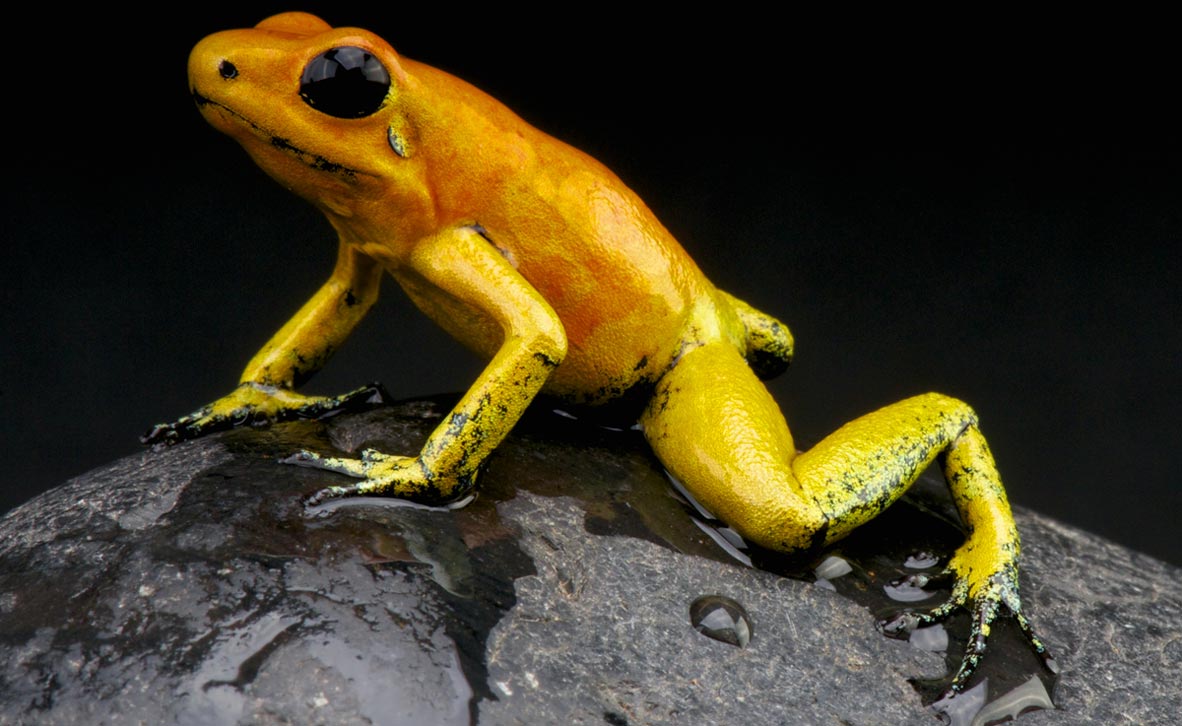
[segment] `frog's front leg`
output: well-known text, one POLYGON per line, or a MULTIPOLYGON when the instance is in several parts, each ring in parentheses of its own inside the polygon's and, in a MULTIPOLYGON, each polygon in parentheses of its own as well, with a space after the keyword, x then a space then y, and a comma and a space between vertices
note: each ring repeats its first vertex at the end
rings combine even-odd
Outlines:
POLYGON ((436 503, 457 499, 470 489, 482 463, 508 433, 566 353, 566 336, 558 317, 548 303, 474 227, 460 227, 419 242, 411 256, 409 273, 419 276, 421 282, 469 310, 473 316, 487 321, 501 339, 501 346, 487 367, 414 457, 390 455, 367 449, 360 459, 332 458, 305 451, 288 458, 287 462, 340 472, 363 479, 353 485, 328 487, 308 498, 309 506, 337 497, 364 495, 385 495, 411 498, 421 502, 436 503))
POLYGON ((144 444, 174 443, 216 431, 244 425, 256 425, 300 418, 319 418, 339 411, 357 409, 382 401, 384 394, 379 386, 368 386, 334 397, 305 396, 294 392, 294 388, 320 369, 376 301, 383 269, 374 261, 342 241, 333 273, 318 291, 270 340, 247 365, 235 390, 210 404, 173 422, 157 425, 140 438, 144 444))
POLYGON ((950 600, 929 612, 896 620, 887 626, 889 632, 944 617, 960 606, 973 615, 970 645, 948 689, 952 694, 963 689, 983 655, 993 621, 1005 610, 1014 615, 1034 650, 1047 661, 1050 656, 1023 616, 1018 590, 1019 537, 997 471, 973 411, 964 403, 940 394, 925 394, 889 406, 848 423, 809 450, 798 455, 780 409, 734 348, 715 342, 691 350, 662 378, 642 420, 645 434, 667 469, 707 508, 755 544, 782 551, 807 551, 835 541, 883 511, 907 489, 929 463, 942 456, 946 478, 969 535, 946 568, 954 583, 950 600))
POLYGON ((762 381, 773 378, 784 372, 790 364, 794 354, 794 339, 788 327, 777 319, 751 306, 745 302, 719 289, 719 294, 737 317, 744 329, 746 344, 745 358, 749 366, 762 381))

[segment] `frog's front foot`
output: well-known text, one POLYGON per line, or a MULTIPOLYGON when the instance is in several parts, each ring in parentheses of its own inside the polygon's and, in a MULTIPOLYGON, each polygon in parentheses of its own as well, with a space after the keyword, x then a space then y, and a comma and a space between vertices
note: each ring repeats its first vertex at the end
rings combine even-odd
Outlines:
POLYGON ((951 597, 943 604, 926 611, 905 611, 879 623, 881 630, 890 637, 907 638, 913 630, 943 621, 959 608, 965 608, 971 615, 971 624, 967 647, 957 670, 940 699, 951 697, 963 691, 983 658, 994 622, 1005 613, 1012 615, 1031 647, 1050 671, 1056 672, 1056 667, 1049 651, 1033 630, 1021 607, 1018 591, 1017 568, 1011 565, 971 585, 968 577, 957 574, 955 567, 951 566, 942 575, 929 579, 925 576, 911 576, 912 584, 922 586, 937 579, 950 578, 954 581, 951 597))
POLYGON ((306 450, 300 451, 280 462, 335 472, 358 478, 362 480, 346 486, 332 486, 321 489, 305 499, 305 507, 313 507, 334 499, 361 496, 388 496, 404 498, 423 504, 438 504, 451 502, 464 495, 471 487, 471 483, 434 475, 420 458, 385 454, 373 449, 364 449, 359 458, 328 457, 306 450))
POLYGON ((302 395, 281 387, 245 381, 228 395, 171 423, 158 424, 139 438, 144 445, 160 444, 169 445, 218 431, 245 426, 261 426, 288 420, 325 418, 342 412, 363 410, 389 401, 389 396, 380 384, 374 383, 338 396, 328 397, 302 395))

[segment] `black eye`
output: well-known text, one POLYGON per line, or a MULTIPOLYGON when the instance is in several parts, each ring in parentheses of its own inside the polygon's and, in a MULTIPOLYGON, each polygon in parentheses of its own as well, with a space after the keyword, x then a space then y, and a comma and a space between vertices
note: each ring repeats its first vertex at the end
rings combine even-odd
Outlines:
POLYGON ((358 118, 370 115, 381 107, 390 86, 390 78, 387 71, 378 59, 366 50, 357 47, 345 46, 331 49, 313 58, 305 68, 301 80, 300 94, 304 101, 317 110, 337 118, 358 118))

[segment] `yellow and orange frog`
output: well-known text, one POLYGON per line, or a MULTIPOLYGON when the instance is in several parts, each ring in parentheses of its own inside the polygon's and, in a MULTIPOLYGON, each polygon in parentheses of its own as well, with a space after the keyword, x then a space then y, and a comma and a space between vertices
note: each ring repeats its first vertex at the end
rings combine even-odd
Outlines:
POLYGON ((237 140, 268 174, 322 210, 339 235, 339 257, 328 281, 248 364, 236 390, 194 413, 148 432, 145 443, 178 441, 235 425, 325 415, 369 396, 367 388, 334 398, 303 396, 293 390, 324 364, 376 300, 383 275, 390 274, 420 309, 490 362, 419 452, 397 454, 366 450, 356 460, 299 452, 288 460, 357 477, 352 486, 331 486, 311 496, 309 503, 356 495, 387 495, 438 503, 462 497, 475 485, 483 464, 540 391, 589 406, 632 400, 645 436, 664 466, 699 502, 752 542, 782 552, 809 551, 834 542, 885 510, 938 456, 969 536, 946 566, 954 584, 949 601, 928 612, 907 614, 886 627, 901 630, 942 619, 961 606, 972 612, 972 635, 949 692, 961 691, 984 653, 992 622, 1006 612, 1014 617, 1039 655, 1049 657, 1023 615, 1018 592, 1019 538, 1002 484, 972 408, 935 392, 911 398, 853 420, 805 452, 797 451, 785 419, 760 379, 781 373, 793 355, 793 340, 785 324, 715 287, 640 199, 598 161, 526 124, 501 103, 453 76, 400 56, 376 34, 353 28, 333 28, 312 14, 288 13, 266 18, 254 28, 217 33, 203 40, 190 54, 189 73, 193 97, 210 124, 237 140))

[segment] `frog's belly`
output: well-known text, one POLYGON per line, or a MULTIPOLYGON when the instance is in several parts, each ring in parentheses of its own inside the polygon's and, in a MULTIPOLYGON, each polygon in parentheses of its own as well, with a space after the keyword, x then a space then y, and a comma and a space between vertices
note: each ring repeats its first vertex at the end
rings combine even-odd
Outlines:
MULTIPOLYGON (((599 321, 593 326, 581 325, 577 316, 562 317, 568 337, 568 351, 563 363, 553 372, 545 388, 546 392, 585 404, 600 404, 623 396, 638 387, 655 383, 671 364, 682 336, 688 311, 650 310, 649 314, 599 321)), ((637 308, 644 309, 643 303, 638 303, 637 308)))
MULTIPOLYGON (((544 389, 547 393, 585 404, 600 404, 622 396, 641 385, 654 383, 669 366, 678 347, 688 314, 688 306, 671 307, 666 299, 654 295, 647 299, 637 296, 636 303, 625 307, 627 314, 613 314, 616 301, 593 299, 563 299, 555 310, 567 334, 567 353, 562 363, 551 375, 544 389)), ((450 335, 487 360, 495 356, 504 341, 500 326, 486 313, 439 292, 411 274, 400 271, 393 274, 414 304, 450 335)))

